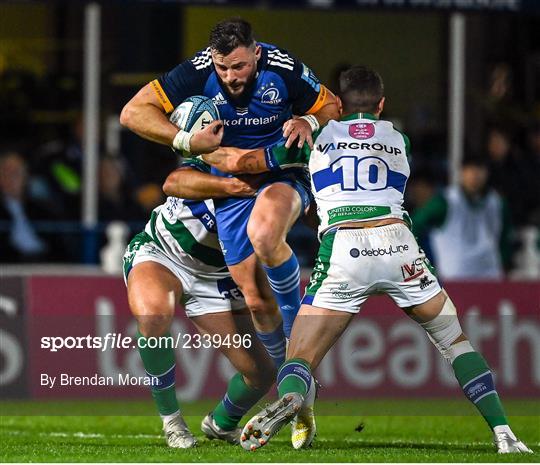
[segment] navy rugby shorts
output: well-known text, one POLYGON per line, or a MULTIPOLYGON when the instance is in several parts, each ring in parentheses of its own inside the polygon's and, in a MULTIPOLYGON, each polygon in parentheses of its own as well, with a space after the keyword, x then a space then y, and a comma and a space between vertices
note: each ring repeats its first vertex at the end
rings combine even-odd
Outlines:
MULTIPOLYGON (((239 263, 255 252, 247 234, 247 225, 257 197, 249 198, 230 198, 218 200, 214 199, 219 240, 227 265, 234 265, 239 263)), ((307 171, 302 169, 289 169, 282 172, 275 173, 270 179, 259 188, 258 193, 269 185, 278 182, 286 183, 295 189, 300 196, 302 203, 302 212, 304 212, 311 202, 312 198, 309 175, 307 171)))

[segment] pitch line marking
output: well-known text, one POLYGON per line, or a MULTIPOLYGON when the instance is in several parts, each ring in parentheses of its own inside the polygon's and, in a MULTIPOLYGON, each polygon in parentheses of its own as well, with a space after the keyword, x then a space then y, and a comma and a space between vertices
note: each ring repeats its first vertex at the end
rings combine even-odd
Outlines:
POLYGON ((35 435, 43 437, 61 437, 65 438, 70 437, 88 439, 99 439, 114 438, 121 439, 123 438, 128 439, 160 439, 164 437, 161 435, 139 434, 128 435, 126 434, 111 434, 95 433, 73 432, 40 432, 36 433, 28 431, 16 430, 7 430, 2 433, 9 435, 35 435))
MULTIPOLYGON (((16 436, 27 435, 46 437, 60 437, 65 438, 69 437, 87 439, 104 439, 108 438, 125 439, 162 439, 163 435, 139 434, 111 434, 95 433, 73 432, 34 432, 19 430, 6 430, 0 432, 4 434, 16 436)), ((439 441, 414 441, 415 445, 429 445, 438 446, 461 445, 479 445, 481 446, 492 445, 490 441, 482 442, 478 441, 464 443, 466 442, 449 441, 445 442, 439 441)), ((367 445, 371 443, 380 443, 380 440, 361 440, 350 438, 343 438, 342 441, 358 444, 360 442, 367 445)), ((390 448, 393 445, 412 445, 413 441, 401 440, 391 440, 386 442, 390 448)), ((334 439, 317 439, 317 443, 335 442, 334 439)), ((540 447, 540 442, 531 443, 533 447, 540 447)), ((284 442, 279 440, 273 442, 284 442)))

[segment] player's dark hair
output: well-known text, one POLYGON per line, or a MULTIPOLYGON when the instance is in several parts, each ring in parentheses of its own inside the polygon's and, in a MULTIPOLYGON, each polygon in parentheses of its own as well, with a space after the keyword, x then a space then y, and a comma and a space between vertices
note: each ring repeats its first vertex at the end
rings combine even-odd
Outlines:
POLYGON ((344 106, 344 113, 365 112, 375 112, 380 101, 384 95, 384 86, 382 78, 377 72, 362 65, 355 65, 342 72, 339 79, 339 85, 340 89, 339 94, 344 106))
POLYGON ((229 54, 236 48, 241 46, 248 47, 254 44, 255 41, 253 37, 251 24, 248 22, 240 18, 232 18, 220 22, 215 25, 210 34, 209 45, 211 49, 225 56, 229 54))

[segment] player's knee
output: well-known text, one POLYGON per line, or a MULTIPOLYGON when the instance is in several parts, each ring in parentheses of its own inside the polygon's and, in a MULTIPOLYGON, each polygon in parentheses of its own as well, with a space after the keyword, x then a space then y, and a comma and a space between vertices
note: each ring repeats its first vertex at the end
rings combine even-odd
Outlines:
POLYGON ((256 310, 261 311, 267 304, 266 300, 265 300, 257 286, 240 286, 246 303, 251 313, 256 310))
POLYGON ((470 343, 464 335, 458 318, 456 309, 450 298, 446 299, 439 314, 434 318, 426 322, 420 323, 428 334, 430 339, 445 359, 451 363, 458 356, 464 353, 474 351, 470 343))
POLYGON ((145 337, 159 337, 168 333, 172 320, 173 315, 166 313, 156 313, 154 314, 143 314, 135 315, 138 325, 139 332, 145 337))
POLYGON ((270 300, 266 300, 259 296, 253 297, 249 297, 245 295, 246 304, 248 307, 250 312, 254 317, 261 316, 269 315, 273 314, 277 312, 277 308, 274 302, 270 300))
POLYGON ((142 308, 134 308, 132 311, 137 321, 137 325, 141 334, 145 337, 157 337, 162 336, 168 332, 170 328, 173 316, 173 312, 164 309, 164 306, 147 304, 142 308))
POLYGON ((276 249, 281 245, 284 240, 284 236, 280 231, 276 231, 275 225, 273 225, 269 222, 265 221, 255 222, 248 224, 247 232, 250 240, 258 257, 262 260, 269 259, 273 256, 276 249))

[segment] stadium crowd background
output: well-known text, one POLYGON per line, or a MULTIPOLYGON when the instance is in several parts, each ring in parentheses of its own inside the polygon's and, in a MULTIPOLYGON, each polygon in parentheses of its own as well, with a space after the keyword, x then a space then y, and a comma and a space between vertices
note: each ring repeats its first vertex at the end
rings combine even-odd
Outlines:
MULTIPOLYGON (((132 233, 141 230, 153 208, 164 201, 161 183, 178 162, 170 150, 145 141, 119 127, 118 112, 136 90, 206 45, 207 33, 213 24, 224 17, 240 16, 252 22, 258 40, 277 43, 309 65, 326 85, 336 92, 338 74, 350 64, 364 63, 378 70, 385 78, 388 102, 384 116, 409 135, 412 143, 412 171, 405 206, 414 216, 448 183, 447 127, 448 85, 448 14, 440 11, 409 12, 393 10, 320 11, 316 10, 188 6, 177 3, 103 3, 102 8, 102 93, 100 105, 102 120, 99 173, 99 221, 100 247, 105 244, 104 230, 110 220, 126 221, 132 233)), ((80 263, 84 260, 81 218, 82 120, 83 2, 49 2, 2 3, 0 19, 0 262, 7 263, 80 263)), ((495 189, 506 201, 510 215, 502 219, 510 226, 509 247, 503 258, 505 270, 518 277, 522 252, 540 254, 540 18, 536 15, 501 13, 468 13, 466 43, 466 146, 464 156, 486 165, 489 174, 486 189, 495 189), (524 236, 536 238, 536 247, 525 246, 524 236)), ((300 222, 291 232, 290 241, 305 268, 312 265, 318 245, 314 230, 300 222)), ((467 245, 456 240, 456 250, 467 245)), ((429 240, 426 236, 424 245, 429 252, 429 240)))

